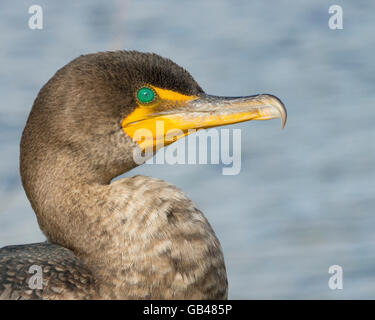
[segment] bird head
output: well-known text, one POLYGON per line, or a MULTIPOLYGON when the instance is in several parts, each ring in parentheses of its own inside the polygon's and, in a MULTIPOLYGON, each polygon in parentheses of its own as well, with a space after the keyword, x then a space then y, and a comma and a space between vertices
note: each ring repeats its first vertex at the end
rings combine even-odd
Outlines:
POLYGON ((21 146, 21 161, 28 153, 28 164, 39 157, 34 153, 46 155, 42 150, 53 151, 50 157, 65 154, 59 158, 76 158, 76 162, 68 160, 64 162, 98 171, 109 179, 137 165, 131 157, 135 148, 156 150, 177 140, 196 130, 214 127, 252 120, 262 120, 281 118, 283 128, 286 121, 286 110, 282 102, 275 96, 266 94, 237 97, 223 97, 206 94, 187 71, 170 60, 155 54, 132 51, 116 51, 84 55, 77 58, 59 70, 41 90, 35 102, 23 135, 21 146), (162 123, 162 131, 157 125, 162 123))

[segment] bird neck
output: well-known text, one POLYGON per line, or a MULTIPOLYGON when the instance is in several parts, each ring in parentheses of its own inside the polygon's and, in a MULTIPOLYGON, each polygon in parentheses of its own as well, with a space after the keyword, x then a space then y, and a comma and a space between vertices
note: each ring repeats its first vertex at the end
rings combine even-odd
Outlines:
POLYGON ((30 149, 21 147, 21 174, 24 187, 27 195, 36 214, 39 226, 50 242, 55 243, 72 250, 89 268, 97 281, 111 285, 110 279, 120 279, 124 253, 129 245, 124 226, 127 217, 122 209, 127 203, 131 196, 132 191, 128 187, 125 178, 121 186, 117 183, 109 184, 114 175, 113 171, 104 175, 102 170, 91 166, 81 160, 71 156, 65 150, 54 150, 50 148, 42 148, 43 152, 32 153, 30 149))
POLYGON ((226 282, 225 267, 220 245, 211 227, 201 213, 187 197, 177 188, 162 181, 142 176, 120 179, 111 183, 88 169, 85 171, 81 165, 79 171, 72 158, 45 151, 42 156, 31 157, 27 152, 21 152, 21 173, 26 192, 38 219, 40 227, 50 241, 72 250, 91 271, 98 286, 98 297, 103 298, 137 299, 154 298, 164 299, 194 297, 198 299, 210 297, 226 296, 226 282))

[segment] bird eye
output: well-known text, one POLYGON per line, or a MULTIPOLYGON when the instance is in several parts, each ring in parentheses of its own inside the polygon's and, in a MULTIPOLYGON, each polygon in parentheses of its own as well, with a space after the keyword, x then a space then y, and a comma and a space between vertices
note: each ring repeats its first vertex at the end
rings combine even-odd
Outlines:
POLYGON ((137 91, 137 98, 139 102, 144 103, 144 104, 149 103, 153 101, 155 97, 155 93, 154 92, 151 88, 147 87, 143 87, 137 91))

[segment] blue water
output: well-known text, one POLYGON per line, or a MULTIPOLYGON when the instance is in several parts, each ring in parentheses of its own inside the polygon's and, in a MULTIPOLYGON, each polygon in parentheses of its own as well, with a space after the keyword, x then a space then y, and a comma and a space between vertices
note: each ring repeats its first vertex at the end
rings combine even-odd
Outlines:
POLYGON ((375 298, 375 182, 374 160, 375 80, 375 21, 373 17, 375 1, 335 1, 331 3, 323 0, 306 2, 296 1, 140 1, 0 1, 0 246, 40 241, 44 240, 20 182, 18 167, 19 141, 27 116, 37 92, 56 70, 79 54, 114 49, 132 49, 155 52, 172 59, 189 70, 205 91, 210 94, 234 96, 268 92, 279 96, 287 106, 289 118, 285 130, 279 131, 279 121, 256 121, 230 126, 242 129, 242 170, 238 176, 221 176, 221 166, 199 165, 159 165, 139 167, 128 174, 143 174, 164 179, 181 187, 206 215, 219 237, 225 254, 230 286, 229 298, 287 298, 308 299, 375 298), (28 29, 28 7, 37 3, 44 8, 44 30, 28 29), (328 29, 328 7, 332 4, 342 5, 344 14, 344 30, 328 29), (333 291, 328 288, 328 267, 335 264, 342 266, 344 274, 344 289, 333 291))

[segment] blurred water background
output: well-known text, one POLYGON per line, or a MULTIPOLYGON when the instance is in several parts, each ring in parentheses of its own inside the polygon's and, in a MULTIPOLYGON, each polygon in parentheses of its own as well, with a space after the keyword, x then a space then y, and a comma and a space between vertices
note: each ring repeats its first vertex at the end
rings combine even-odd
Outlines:
POLYGON ((279 96, 287 106, 289 118, 285 130, 280 131, 278 121, 250 122, 231 126, 242 129, 242 170, 238 176, 222 176, 220 165, 143 165, 125 175, 143 174, 167 180, 183 189, 206 215, 218 235, 224 251, 229 279, 229 297, 243 299, 259 298, 312 299, 375 298, 375 214, 374 125, 375 115, 374 64, 375 38, 374 1, 260 1, 175 1, 171 0, 155 1, 52 1, 0 1, 0 226, 0 246, 44 241, 20 182, 18 164, 20 136, 34 99, 42 85, 62 66, 80 54, 115 49, 132 49, 155 52, 170 58, 187 69, 207 93, 218 95, 244 95, 267 92, 279 96), (344 271, 344 289, 333 291, 328 288, 328 267, 335 264, 342 266, 344 271), (44 30, 28 29, 28 7, 34 4, 40 4, 44 11, 44 30), (328 7, 333 4, 341 5, 344 13, 344 30, 328 29, 328 7))

